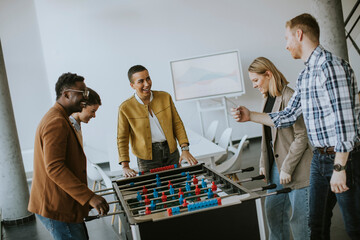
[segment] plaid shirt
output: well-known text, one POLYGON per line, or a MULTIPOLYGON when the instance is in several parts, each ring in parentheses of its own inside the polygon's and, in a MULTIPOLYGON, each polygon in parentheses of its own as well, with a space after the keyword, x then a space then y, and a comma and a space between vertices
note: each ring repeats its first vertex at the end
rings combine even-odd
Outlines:
POLYGON ((276 127, 282 128, 287 127, 295 123, 296 119, 303 114, 310 142, 315 147, 327 147, 334 146, 336 152, 350 152, 353 148, 356 142, 360 141, 359 137, 360 129, 359 121, 360 115, 360 109, 357 85, 353 71, 348 63, 329 52, 319 45, 313 52, 305 64, 305 68, 299 75, 295 91, 287 106, 283 111, 269 114, 276 127))

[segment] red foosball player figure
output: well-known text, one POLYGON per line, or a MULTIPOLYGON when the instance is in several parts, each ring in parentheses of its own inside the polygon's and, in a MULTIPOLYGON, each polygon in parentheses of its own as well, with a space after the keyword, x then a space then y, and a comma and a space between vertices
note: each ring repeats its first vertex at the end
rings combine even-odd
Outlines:
POLYGON ((197 180, 196 175, 193 175, 193 183, 194 185, 198 184, 198 178, 197 180))
MULTIPOLYGON (((201 193, 201 191, 199 187, 198 186, 197 184, 195 188, 195 193, 196 195, 200 195, 201 193)), ((200 198, 196 199, 199 201, 200 201, 200 198)))
POLYGON ((145 195, 145 197, 144 201, 145 205, 149 205, 150 204, 150 200, 149 200, 147 195, 145 195))
POLYGON ((146 207, 145 214, 147 215, 151 214, 151 212, 150 207, 146 207))
POLYGON ((142 189, 143 194, 147 194, 148 191, 147 190, 145 186, 143 186, 143 191, 142 189))
POLYGON ((179 192, 178 193, 179 199, 181 195, 184 196, 184 193, 183 193, 181 188, 179 188, 179 192))
MULTIPOLYGON (((162 192, 162 197, 161 195, 162 202, 166 202, 167 200, 167 195, 166 197, 165 192, 162 192)), ((164 208, 166 208, 167 207, 165 203, 164 208)))
POLYGON ((188 204, 185 198, 183 201, 183 202, 182 206, 185 207, 187 207, 188 204))
POLYGON ((214 181, 213 180, 211 188, 213 192, 217 190, 217 187, 214 181))

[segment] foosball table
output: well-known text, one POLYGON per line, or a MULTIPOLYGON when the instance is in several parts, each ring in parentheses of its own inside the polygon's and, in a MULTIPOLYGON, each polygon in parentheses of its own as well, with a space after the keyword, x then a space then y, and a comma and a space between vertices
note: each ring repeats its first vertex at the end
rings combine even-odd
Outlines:
MULTIPOLYGON (((287 189, 269 194, 261 195, 256 192, 275 186, 268 186, 250 190, 239 184, 243 182, 264 178, 261 176, 245 179, 236 182, 204 165, 200 164, 191 166, 178 168, 171 166, 155 169, 148 173, 136 177, 113 181, 113 189, 120 205, 120 213, 122 239, 228 239, 265 239, 265 233, 261 197, 291 191, 287 189)), ((236 172, 247 171, 243 169, 236 172)))

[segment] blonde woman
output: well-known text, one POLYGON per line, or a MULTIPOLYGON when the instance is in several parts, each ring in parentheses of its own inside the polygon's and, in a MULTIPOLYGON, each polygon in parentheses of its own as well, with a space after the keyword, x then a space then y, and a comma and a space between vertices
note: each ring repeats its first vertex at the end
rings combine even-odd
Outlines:
MULTIPOLYGON (((293 190, 287 194, 281 194, 267 197, 265 201, 265 209, 269 231, 269 239, 290 239, 290 229, 295 240, 302 240, 310 238, 310 230, 308 226, 309 212, 309 187, 310 165, 312 157, 312 152, 309 145, 305 125, 301 116, 293 126, 281 129, 273 128, 263 125, 262 143, 260 163, 260 174, 265 175, 267 182, 277 184, 277 188, 269 191, 272 192, 289 186, 293 190)), ((264 96, 263 107, 263 112, 267 113, 281 111, 286 107, 294 91, 287 86, 288 82, 283 75, 270 60, 264 57, 257 57, 250 65, 248 69, 250 79, 253 83, 253 87, 258 89, 264 96)))

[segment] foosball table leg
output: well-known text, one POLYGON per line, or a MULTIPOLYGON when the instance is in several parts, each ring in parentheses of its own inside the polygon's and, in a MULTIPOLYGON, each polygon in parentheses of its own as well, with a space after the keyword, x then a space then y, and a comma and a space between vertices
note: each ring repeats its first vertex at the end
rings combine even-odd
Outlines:
MULTIPOLYGON (((111 225, 114 225, 115 215, 113 215, 112 218, 111 225)), ((116 212, 116 208, 117 206, 115 203, 114 206, 113 212, 116 212)))
POLYGON ((122 228, 121 230, 122 224, 120 217, 119 215, 118 217, 118 221, 119 221, 118 225, 119 229, 118 231, 121 236, 122 228))
POLYGON ((133 240, 139 240, 141 239, 140 234, 139 225, 135 224, 133 225, 131 225, 131 229, 133 240))
POLYGON ((262 207, 261 198, 259 198, 255 200, 257 213, 260 237, 261 240, 265 240, 266 238, 265 228, 263 215, 263 211, 262 207))

